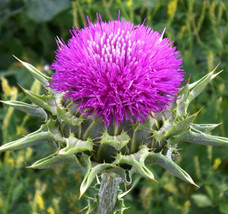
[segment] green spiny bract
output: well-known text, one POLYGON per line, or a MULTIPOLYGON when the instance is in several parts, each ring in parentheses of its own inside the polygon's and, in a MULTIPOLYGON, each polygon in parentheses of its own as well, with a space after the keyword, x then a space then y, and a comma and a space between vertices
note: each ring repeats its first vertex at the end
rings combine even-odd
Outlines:
POLYGON ((51 79, 26 62, 19 60, 31 73, 31 74, 45 86, 47 93, 40 96, 22 88, 28 98, 32 101, 33 105, 17 101, 2 101, 3 103, 34 116, 40 117, 44 119, 44 123, 40 129, 18 140, 5 144, 0 147, 0 151, 16 150, 39 144, 48 142, 52 144, 56 147, 56 153, 37 161, 27 168, 42 169, 52 167, 59 164, 75 162, 81 166, 87 168, 87 172, 81 185, 80 192, 82 196, 97 175, 105 172, 114 173, 121 177, 126 184, 132 184, 132 175, 136 173, 142 176, 156 181, 153 174, 148 166, 155 168, 154 164, 159 165, 177 177, 192 184, 197 186, 188 173, 178 166, 174 161, 178 154, 178 145, 183 142, 187 142, 206 145, 212 145, 219 146, 228 145, 228 138, 206 134, 220 124, 193 124, 198 112, 189 116, 188 109, 189 104, 193 100, 201 93, 208 83, 218 75, 214 70, 196 82, 191 84, 188 83, 180 89, 177 99, 166 112, 161 112, 151 117, 149 115, 147 121, 143 123, 132 123, 128 122, 122 123, 119 127, 117 124, 106 127, 103 123, 79 113, 75 103, 73 103, 63 98, 63 94, 55 94, 48 86, 51 79))

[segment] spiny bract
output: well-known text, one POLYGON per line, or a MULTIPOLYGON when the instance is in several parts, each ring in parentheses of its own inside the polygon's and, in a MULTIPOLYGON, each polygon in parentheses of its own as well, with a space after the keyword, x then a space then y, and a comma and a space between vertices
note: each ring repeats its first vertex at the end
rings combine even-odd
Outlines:
POLYGON ((126 184, 130 184, 134 173, 139 174, 144 177, 155 180, 154 175, 147 166, 154 168, 154 164, 160 165, 174 175, 183 180, 195 185, 191 177, 173 161, 178 154, 178 145, 183 142, 220 146, 228 145, 228 138, 213 136, 207 133, 218 126, 218 124, 193 124, 198 113, 191 115, 187 112, 189 104, 200 94, 209 82, 219 74, 212 71, 196 82, 180 88, 176 100, 175 97, 182 78, 180 70, 181 60, 177 59, 179 55, 170 45, 167 39, 162 39, 162 35, 142 25, 136 27, 131 23, 119 20, 107 23, 98 22, 77 32, 73 29, 73 37, 67 46, 59 41, 60 48, 57 52, 57 58, 52 66, 56 71, 52 78, 48 77, 31 65, 18 59, 45 88, 47 93, 41 96, 24 89, 25 93, 33 104, 29 104, 18 101, 1 101, 6 104, 31 115, 43 118, 44 122, 40 129, 18 140, 2 145, 0 151, 14 150, 48 142, 54 144, 56 149, 53 154, 36 162, 28 167, 40 169, 52 167, 56 165, 71 162, 77 163, 82 167, 87 167, 87 172, 81 185, 80 191, 82 195, 91 184, 96 176, 105 172, 117 173, 126 184), (136 122, 127 119, 128 112, 130 117, 135 117, 136 122), (116 118, 116 123, 110 123, 110 118, 116 118), (111 44, 115 47, 110 53, 111 44), (118 38, 121 38, 121 43, 117 44, 118 38), (104 122, 96 117, 102 116, 104 122), (134 38, 129 46, 130 38, 134 38), (102 43, 104 48, 99 47, 102 43))

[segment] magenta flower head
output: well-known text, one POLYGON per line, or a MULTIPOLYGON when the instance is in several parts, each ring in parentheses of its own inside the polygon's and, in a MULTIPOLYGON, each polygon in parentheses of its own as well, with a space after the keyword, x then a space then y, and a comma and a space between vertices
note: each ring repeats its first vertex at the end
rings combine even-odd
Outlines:
POLYGON ((145 121, 148 116, 166 109, 171 102, 175 100, 177 94, 184 75, 181 64, 180 54, 172 45, 167 38, 163 38, 164 30, 160 33, 155 31, 149 27, 143 25, 135 25, 128 21, 119 19, 115 21, 103 22, 99 14, 97 23, 92 24, 88 17, 88 27, 71 31, 72 37, 66 45, 64 42, 59 42, 59 48, 56 52, 56 59, 52 65, 55 72, 52 77, 51 87, 58 92, 63 92, 65 97, 76 103, 81 113, 85 113, 99 118, 108 126, 111 122, 119 124, 125 120, 140 122, 145 121))

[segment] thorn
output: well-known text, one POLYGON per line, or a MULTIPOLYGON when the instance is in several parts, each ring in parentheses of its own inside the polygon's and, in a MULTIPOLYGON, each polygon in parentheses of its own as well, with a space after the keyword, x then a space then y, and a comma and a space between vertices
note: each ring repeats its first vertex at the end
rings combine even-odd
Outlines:
POLYGON ((160 183, 154 178, 151 179, 158 184, 160 183))
MULTIPOLYGON (((221 62, 220 61, 212 71, 213 74, 219 66, 220 66, 221 62)), ((223 70, 222 69, 222 71, 223 71, 223 70)), ((220 72, 221 72, 221 71, 220 70, 220 72)))
POLYGON ((130 189, 123 193, 118 196, 120 200, 122 198, 130 192, 135 186, 136 185, 132 185, 132 187, 130 189))
POLYGON ((194 115, 196 116, 201 112, 204 107, 201 107, 194 115))
POLYGON ((162 39, 166 30, 166 26, 162 31, 161 34, 162 39))
POLYGON ((23 61, 18 58, 14 55, 12 55, 13 57, 23 65, 25 64, 23 63, 27 63, 23 61))
POLYGON ((18 85, 23 91, 25 93, 28 91, 24 88, 17 82, 18 85))
POLYGON ((14 55, 12 54, 13 57, 20 62, 23 62, 21 60, 14 55))
POLYGON ((61 45, 63 45, 61 41, 57 35, 56 39, 56 43, 59 50, 61 50, 61 45))
POLYGON ((219 126, 223 124, 223 122, 221 122, 216 125, 219 126))
POLYGON ((80 195, 78 199, 80 200, 83 194, 84 193, 81 194, 80 192, 80 195))
POLYGON ((162 40, 165 32, 166 28, 164 28, 161 33, 160 36, 160 38, 159 38, 157 43, 159 44, 162 40))
MULTIPOLYGON (((217 73, 212 75, 212 79, 213 79, 221 73, 224 71, 222 70, 217 73)), ((212 70, 212 72, 213 72, 213 71, 212 70)))
POLYGON ((29 166, 25 167, 27 168, 33 168, 33 166, 31 165, 29 166))
MULTIPOLYGON (((163 147, 159 153, 162 154, 164 149, 163 147)), ((155 148, 155 150, 156 150, 156 149, 155 148)))
POLYGON ((191 79, 191 75, 190 73, 188 80, 187 79, 187 84, 189 84, 191 79))
POLYGON ((56 109, 57 108, 59 108, 57 103, 55 99, 54 101, 56 109))
POLYGON ((197 187, 198 188, 200 188, 200 186, 199 186, 193 182, 194 183, 190 183, 193 185, 197 187))
POLYGON ((87 207, 89 206, 85 207, 81 210, 78 212, 81 213, 85 210, 89 208, 87 207))

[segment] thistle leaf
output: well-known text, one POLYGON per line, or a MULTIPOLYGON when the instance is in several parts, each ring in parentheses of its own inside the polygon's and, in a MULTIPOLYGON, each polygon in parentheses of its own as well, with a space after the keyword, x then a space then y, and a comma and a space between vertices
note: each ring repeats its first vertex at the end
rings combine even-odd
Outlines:
POLYGON ((63 142, 63 140, 62 133, 60 131, 58 126, 57 125, 55 120, 51 120, 51 119, 47 121, 47 123, 41 126, 40 130, 45 131, 51 132, 55 137, 55 140, 58 141, 63 142))
POLYGON ((82 125, 80 124, 84 121, 83 120, 82 118, 78 118, 62 107, 61 109, 56 103, 57 116, 60 121, 62 120, 67 124, 75 126, 77 126, 82 125))
POLYGON ((191 124, 191 129, 192 129, 197 132, 209 132, 214 129, 220 125, 222 124, 220 123, 218 124, 191 124))
POLYGON ((167 131, 168 130, 173 126, 173 122, 169 121, 170 120, 165 120, 162 127, 157 131, 153 131, 153 136, 159 143, 163 138, 164 140, 164 136, 167 131))
POLYGON ((53 113, 54 113, 52 109, 45 101, 46 97, 45 99, 45 96, 40 96, 33 93, 25 89, 21 86, 20 86, 24 92, 31 102, 32 102, 38 106, 45 109, 50 112, 53 113))
POLYGON ((160 153, 150 153, 150 154, 147 159, 147 163, 151 164, 155 164, 159 165, 164 168, 175 176, 181 179, 182 180, 192 184, 198 187, 194 182, 188 173, 183 170, 183 169, 170 159, 169 158, 164 156, 160 153))
POLYGON ((228 146, 228 138, 217 136, 207 134, 200 132, 198 132, 188 131, 176 137, 174 137, 170 140, 173 142, 178 143, 183 142, 187 142, 192 143, 205 145, 220 146, 228 146))
POLYGON ((87 141, 83 141, 79 139, 75 138, 72 134, 68 137, 70 138, 65 138, 66 143, 66 147, 62 149, 58 152, 58 155, 68 155, 77 153, 85 151, 91 151, 93 148, 93 143, 91 139, 87 139, 87 141))
POLYGON ((41 82, 44 86, 48 86, 49 85, 49 81, 52 79, 41 72, 33 66, 30 64, 23 61, 19 59, 15 56, 14 56, 17 60, 23 64, 30 72, 33 76, 34 78, 41 82))
POLYGON ((192 100, 194 100, 204 89, 210 81, 214 79, 217 75, 219 75, 222 71, 219 72, 215 74, 214 73, 218 66, 213 70, 213 71, 206 75, 196 82, 195 83, 189 84, 189 89, 191 90, 187 97, 185 107, 185 111, 187 111, 187 109, 192 100))
POLYGON ((118 198, 119 200, 129 193, 139 182, 141 178, 141 177, 142 176, 138 175, 132 184, 132 186, 126 191, 118 195, 118 198))
POLYGON ((126 155, 118 154, 116 157, 116 161, 115 159, 114 164, 127 164, 133 167, 133 169, 143 176, 144 177, 151 179, 155 181, 156 181, 152 172, 146 167, 144 162, 147 156, 148 154, 149 156, 148 148, 144 147, 136 153, 130 155, 126 155))
POLYGON ((142 123, 137 123, 133 125, 133 133, 131 141, 131 153, 135 153, 139 148, 141 144, 147 144, 150 138, 150 132, 148 132, 149 129, 150 131, 153 125, 154 125, 155 121, 154 119, 148 119, 146 122, 142 123), (142 139, 144 139, 143 141, 142 143, 142 139))
POLYGON ((0 147, 0 152, 4 151, 15 150, 16 150, 28 147, 33 146, 46 141, 51 142, 55 140, 55 136, 52 133, 48 132, 37 132, 37 131, 35 132, 30 134, 18 140, 13 141, 5 144, 0 147))
POLYGON ((120 135, 114 136, 109 135, 107 132, 104 132, 101 138, 100 144, 105 144, 113 147, 117 150, 119 151, 120 150, 130 141, 130 137, 128 136, 126 132, 122 132, 120 135))
POLYGON ((58 128, 55 125, 55 121, 51 120, 48 120, 46 124, 42 125, 38 130, 34 132, 29 134, 22 138, 5 144, 0 147, 0 151, 15 150, 32 146, 46 141, 49 142, 57 142, 62 141, 62 137, 60 132, 58 128))
POLYGON ((47 115, 45 111, 41 108, 35 105, 28 104, 23 102, 17 101, 0 101, 1 102, 14 108, 21 111, 29 114, 33 116, 44 118, 46 120, 48 116, 47 115))
POLYGON ((189 93, 189 84, 187 83, 180 91, 178 95, 178 99, 176 101, 177 106, 176 107, 176 115, 179 117, 181 117, 187 114, 185 106, 185 102, 189 93))
POLYGON ((80 195, 79 200, 81 197, 85 192, 91 184, 96 176, 101 172, 107 169, 115 168, 115 166, 111 164, 103 163, 104 164, 99 164, 91 168, 91 162, 92 161, 88 160, 88 169, 86 174, 81 184, 80 189, 80 195))
POLYGON ((154 132, 154 135, 153 135, 156 140, 160 142, 162 140, 170 137, 174 135, 178 135, 178 134, 182 133, 190 128, 191 123, 193 122, 196 117, 198 113, 198 112, 195 114, 190 116, 179 122, 173 122, 165 121, 163 126, 157 131, 154 132))
POLYGON ((61 156, 54 154, 53 154, 49 156, 39 160, 34 163, 30 166, 26 167, 29 168, 38 169, 42 169, 51 168, 57 165, 61 165, 61 164, 77 162, 76 156, 74 155, 69 155, 61 156))
POLYGON ((177 135, 184 132, 185 131, 189 129, 190 125, 195 119, 198 114, 198 112, 194 114, 177 123, 175 123, 167 130, 162 139, 167 138, 173 135, 177 135))

